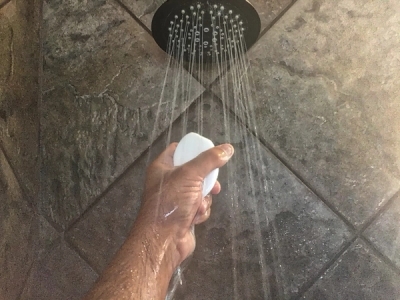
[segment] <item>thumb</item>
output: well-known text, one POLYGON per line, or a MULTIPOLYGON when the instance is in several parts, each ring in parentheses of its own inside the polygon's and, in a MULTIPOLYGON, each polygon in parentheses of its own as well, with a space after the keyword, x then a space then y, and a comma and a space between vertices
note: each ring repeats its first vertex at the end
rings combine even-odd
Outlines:
POLYGON ((198 156, 192 160, 186 163, 186 167, 194 172, 199 176, 204 179, 210 172, 217 168, 224 166, 232 156, 234 152, 234 148, 229 144, 224 144, 212 148, 202 153, 198 156))

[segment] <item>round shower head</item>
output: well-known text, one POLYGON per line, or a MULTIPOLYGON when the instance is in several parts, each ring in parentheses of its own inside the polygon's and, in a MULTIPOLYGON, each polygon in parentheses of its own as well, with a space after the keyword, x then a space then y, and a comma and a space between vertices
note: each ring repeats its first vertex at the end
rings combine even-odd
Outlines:
POLYGON ((189 61, 204 62, 219 62, 237 57, 244 52, 254 44, 259 36, 261 24, 258 14, 252 5, 245 0, 168 0, 159 7, 154 16, 152 22, 152 33, 154 38, 157 43, 164 51, 177 58, 189 61))

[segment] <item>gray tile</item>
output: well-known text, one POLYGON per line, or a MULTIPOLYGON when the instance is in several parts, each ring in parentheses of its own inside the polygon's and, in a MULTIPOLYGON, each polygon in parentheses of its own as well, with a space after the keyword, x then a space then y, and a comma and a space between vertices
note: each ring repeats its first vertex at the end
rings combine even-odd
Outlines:
POLYGON ((400 276, 394 272, 372 252, 364 242, 357 240, 321 278, 317 282, 304 296, 303 299, 332 299, 339 300, 343 299, 350 300, 363 299, 367 300, 372 299, 389 299, 397 300, 400 296, 400 276))
POLYGON ((97 274, 73 251, 69 249, 65 242, 61 242, 54 247, 43 260, 37 263, 32 270, 20 299, 24 300, 33 299, 52 299, 56 300, 69 299, 81 299, 83 295, 87 292, 94 283, 97 278, 97 274))
POLYGON ((26 200, 10 166, 3 153, 0 148, 0 237, 0 268, 1 272, 0 279, 0 293, 3 299, 16 299, 21 292, 29 270, 32 265, 36 255, 36 248, 38 237, 38 224, 31 209, 28 205, 26 200))
MULTIPOLYGON (((355 5, 346 0, 336 1, 317 1, 308 0, 297 2, 250 51, 249 56, 251 67, 254 94, 251 102, 254 107, 254 114, 246 122, 255 120, 260 137, 267 143, 314 188, 327 199, 347 218, 356 226, 360 225, 378 209, 384 201, 391 197, 400 187, 400 139, 396 128, 400 128, 400 103, 398 93, 400 86, 398 78, 400 47, 398 13, 400 7, 398 2, 390 1, 383 4, 367 1, 363 1, 355 5)), ((217 93, 220 87, 214 87, 217 93)))
POLYGON ((44 91, 41 106, 41 155, 42 159, 41 172, 42 188, 41 211, 63 228, 77 217, 128 165, 136 159, 165 127, 171 117, 175 118, 202 92, 202 87, 194 79, 190 88, 178 89, 174 95, 175 79, 189 80, 189 75, 185 72, 178 74, 178 69, 172 68, 166 79, 164 98, 160 98, 168 60, 166 54, 159 50, 152 38, 123 10, 113 1, 89 1, 84 3, 52 1, 46 1, 44 5, 44 26, 45 30, 44 53, 44 91), (179 99, 173 104, 173 98, 179 99))
POLYGON ((384 254, 389 258, 400 268, 400 230, 399 226, 400 222, 400 196, 397 196, 395 200, 379 218, 365 231, 364 235, 384 254))
POLYGON ((39 187, 38 178, 38 114, 39 82, 38 78, 40 57, 39 52, 39 1, 25 1, 12 0, 0 9, 0 99, 0 141, 11 164, 16 173, 17 178, 21 179, 21 187, 31 198, 32 203, 36 199, 39 187))
MULTIPOLYGON (((214 199, 213 212, 209 221, 196 228, 197 246, 195 253, 185 273, 185 285, 177 294, 177 299, 234 299, 235 289, 238 299, 262 298, 265 289, 266 295, 275 296, 279 293, 284 299, 296 294, 298 289, 328 261, 332 258, 350 234, 345 225, 314 195, 305 187, 268 152, 262 149, 262 160, 255 159, 250 168, 244 161, 246 149, 253 155, 259 145, 251 141, 243 127, 235 126, 233 118, 229 120, 230 127, 225 128, 222 107, 205 95, 201 106, 200 101, 185 115, 176 122, 172 131, 172 141, 178 141, 187 130, 201 132, 199 113, 204 115, 203 133, 217 144, 229 141, 236 146, 235 160, 226 168, 222 169, 219 179, 225 190, 214 199), (271 197, 262 189, 267 180, 271 191, 271 197), (254 188, 250 185, 250 173, 255 177, 254 188), (263 174, 262 165, 267 167, 267 175, 263 174), (264 260, 263 268, 260 267, 260 259, 264 260)), ((148 153, 138 160, 124 176, 100 201, 89 213, 68 232, 67 237, 91 263, 97 270, 102 270, 123 242, 137 213, 147 158, 148 153)), ((151 156, 158 154, 165 146, 165 136, 153 146, 151 156)))

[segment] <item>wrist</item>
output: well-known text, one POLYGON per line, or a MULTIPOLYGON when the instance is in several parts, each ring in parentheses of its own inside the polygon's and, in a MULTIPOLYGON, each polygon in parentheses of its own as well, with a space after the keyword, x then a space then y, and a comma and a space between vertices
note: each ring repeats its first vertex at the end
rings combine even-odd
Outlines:
POLYGON ((143 226, 137 221, 131 233, 132 240, 141 242, 140 251, 146 255, 146 262, 151 269, 152 270, 165 276, 171 276, 181 261, 180 255, 173 237, 158 226, 154 225, 145 225, 143 226))

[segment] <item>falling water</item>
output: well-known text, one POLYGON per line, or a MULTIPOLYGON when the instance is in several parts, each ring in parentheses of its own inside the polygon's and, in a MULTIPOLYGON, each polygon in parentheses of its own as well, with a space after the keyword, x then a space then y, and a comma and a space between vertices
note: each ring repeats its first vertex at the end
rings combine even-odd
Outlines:
MULTIPOLYGON (((187 107, 193 98, 192 91, 193 77, 187 74, 194 74, 200 82, 204 83, 206 76, 217 77, 222 74, 219 78, 219 96, 222 101, 225 137, 226 141, 231 141, 235 135, 243 136, 244 156, 239 158, 234 157, 232 162, 228 164, 228 186, 224 188, 229 192, 233 214, 230 231, 232 244, 234 293, 235 299, 239 299, 239 288, 240 284, 238 274, 237 258, 240 254, 236 238, 238 231, 236 218, 240 216, 240 203, 246 201, 254 213, 254 228, 258 244, 259 265, 261 270, 263 298, 269 299, 271 290, 267 264, 265 255, 266 251, 260 224, 265 221, 268 225, 268 211, 270 200, 267 180, 267 170, 262 155, 262 150, 259 142, 253 100, 253 91, 251 69, 246 55, 247 47, 245 39, 247 27, 241 16, 228 7, 221 5, 211 5, 203 3, 199 3, 175 14, 166 29, 168 38, 167 51, 170 55, 165 74, 157 115, 156 126, 154 127, 152 141, 156 136, 161 123, 168 124, 167 144, 171 143, 172 125, 176 118, 175 107, 180 106, 184 111, 182 118, 182 136, 186 134, 189 118, 187 107), (166 99, 165 92, 167 80, 174 78, 172 99, 166 99), (238 178, 235 176, 240 164, 244 165, 247 176, 237 183, 238 178), (162 103, 168 103, 166 120, 159 120, 162 103), (239 191, 247 183, 250 193, 244 200, 239 191), (244 160, 239 163, 238 159, 244 160), (255 173, 254 167, 258 168, 255 173)), ((203 92, 198 100, 196 116, 198 134, 203 134, 203 121, 206 117, 203 110, 203 92)), ((175 289, 181 282, 182 267, 176 271, 170 286, 170 292, 166 299, 172 299, 175 289)), ((268 250, 271 254, 275 272, 279 272, 277 251, 271 246, 268 250)), ((272 240, 278 242, 273 223, 271 221, 272 231, 272 240)), ((246 298, 250 298, 250 291, 240 291, 248 294, 246 298)))

